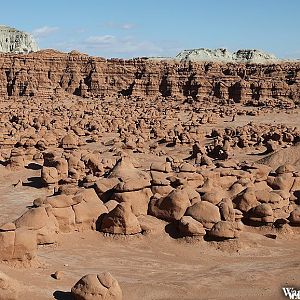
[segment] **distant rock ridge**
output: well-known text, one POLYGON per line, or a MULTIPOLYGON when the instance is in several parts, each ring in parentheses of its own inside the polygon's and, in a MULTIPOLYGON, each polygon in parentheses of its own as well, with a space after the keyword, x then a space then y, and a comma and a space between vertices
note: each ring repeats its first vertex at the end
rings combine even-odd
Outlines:
POLYGON ((24 54, 37 51, 39 50, 39 48, 36 42, 33 37, 29 34, 25 32, 4 25, 0 25, 0 52, 7 53, 19 53, 24 54))
POLYGON ((231 52, 224 48, 212 49, 202 48, 197 49, 185 50, 180 52, 180 53, 176 55, 175 60, 196 61, 221 62, 244 63, 263 63, 261 64, 279 62, 280 60, 275 55, 264 52, 259 50, 253 49, 245 49, 239 50, 235 52, 231 52))

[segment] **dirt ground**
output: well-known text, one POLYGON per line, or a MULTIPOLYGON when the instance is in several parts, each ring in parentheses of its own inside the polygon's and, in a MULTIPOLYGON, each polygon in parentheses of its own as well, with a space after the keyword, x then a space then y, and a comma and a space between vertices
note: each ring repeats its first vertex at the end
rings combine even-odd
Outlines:
POLYGON ((176 240, 172 239, 165 233, 152 236, 143 236, 128 238, 119 238, 105 237, 100 233, 94 232, 84 233, 64 234, 60 236, 60 243, 55 247, 45 247, 39 250, 39 260, 30 268, 14 267, 4 264, 0 265, 1 269, 7 274, 16 279, 22 284, 22 292, 20 296, 23 299, 71 299, 69 290, 83 274, 92 273, 98 273, 108 270, 116 277, 123 290, 124 298, 132 300, 141 299, 268 299, 285 299, 280 287, 297 285, 300 270, 299 237, 295 237, 291 239, 281 238, 274 240, 260 234, 244 232, 238 241, 230 241, 220 244, 215 242, 176 240), (65 276, 60 280, 55 280, 50 276, 57 270, 63 271, 65 276))
MULTIPOLYGON (((300 237, 286 232, 278 234, 276 239, 271 239, 264 236, 268 229, 260 232, 254 229, 244 231, 238 240, 219 242, 207 242, 202 240, 186 239, 174 239, 166 231, 164 222, 162 222, 152 234, 132 237, 118 237, 106 236, 98 232, 81 232, 69 234, 60 234, 59 243, 54 246, 42 246, 38 252, 38 259, 30 266, 11 265, 4 263, 0 264, 0 269, 8 275, 18 280, 21 285, 21 299, 27 300, 38 299, 59 299, 64 300, 71 299, 70 289, 81 276, 90 273, 100 273, 104 271, 109 271, 115 276, 122 288, 125 300, 149 299, 254 299, 286 299, 283 295, 281 288, 285 286, 295 286, 299 282, 300 260, 299 248, 300 244, 300 237), (62 280, 56 280, 50 276, 56 271, 64 271, 62 280)), ((47 189, 31 186, 32 179, 39 174, 40 170, 27 170, 23 172, 14 173, 6 172, 3 167, 1 171, 0 191, 1 207, 1 223, 11 220, 22 214, 35 198, 47 194, 47 189), (12 187, 19 179, 23 180, 25 186, 17 187, 12 187)))

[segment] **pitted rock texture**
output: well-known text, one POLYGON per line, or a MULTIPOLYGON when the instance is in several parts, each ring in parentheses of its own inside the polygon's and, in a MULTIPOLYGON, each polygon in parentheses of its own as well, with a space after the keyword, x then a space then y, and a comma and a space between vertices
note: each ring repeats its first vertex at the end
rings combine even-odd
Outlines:
POLYGON ((33 37, 29 34, 25 32, 9 27, 2 25, 0 25, 0 52, 9 53, 29 53, 34 51, 38 51, 39 49, 33 37))
POLYGON ((272 64, 216 63, 164 60, 154 60, 143 58, 138 58, 129 60, 117 59, 106 59, 97 57, 93 57, 73 51, 67 54, 52 50, 45 50, 26 55, 12 54, 0 54, 0 96, 36 96, 49 98, 62 93, 68 93, 84 97, 126 96, 187 98, 191 97, 196 100, 206 100, 210 101, 229 100, 236 102, 242 102, 263 103, 271 99, 284 100, 298 102, 300 94, 300 62, 287 62, 272 64))

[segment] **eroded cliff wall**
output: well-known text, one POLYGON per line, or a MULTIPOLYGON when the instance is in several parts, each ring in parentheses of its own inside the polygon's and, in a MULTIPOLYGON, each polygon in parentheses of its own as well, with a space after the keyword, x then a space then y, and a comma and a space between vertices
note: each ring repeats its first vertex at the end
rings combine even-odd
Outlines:
POLYGON ((97 57, 93 57, 75 52, 67 54, 51 50, 46 50, 26 55, 14 54, 0 54, 0 97, 21 96, 31 96, 48 97, 59 91, 63 91, 72 94, 85 97, 95 97, 119 94, 126 96, 156 97, 156 96, 184 98, 190 96, 196 99, 214 98, 225 99, 231 99, 237 102, 244 102, 250 99, 261 100, 265 98, 290 99, 296 101, 300 100, 300 62, 289 62, 263 65, 259 64, 252 64, 189 62, 180 62, 173 60, 162 61, 147 59, 135 59, 131 60, 113 59, 108 60, 97 57))

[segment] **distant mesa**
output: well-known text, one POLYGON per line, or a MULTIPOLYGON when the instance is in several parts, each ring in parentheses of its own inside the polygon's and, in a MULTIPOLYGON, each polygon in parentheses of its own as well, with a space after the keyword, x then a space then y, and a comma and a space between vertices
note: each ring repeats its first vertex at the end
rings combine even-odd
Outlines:
POLYGON ((33 37, 29 34, 25 32, 4 25, 0 25, 0 52, 7 53, 22 53, 26 54, 32 52, 38 51, 40 49, 39 48, 36 42, 33 37))
POLYGON ((175 58, 176 60, 197 61, 219 62, 238 63, 263 63, 261 64, 279 62, 280 60, 273 55, 259 50, 253 49, 243 49, 232 53, 226 49, 222 48, 214 49, 201 48, 197 49, 185 50, 177 54, 175 58))

